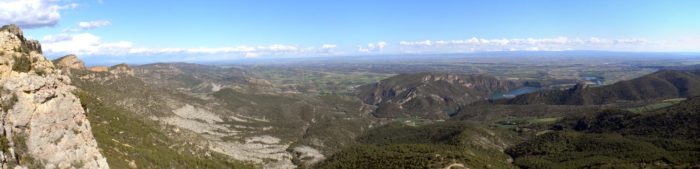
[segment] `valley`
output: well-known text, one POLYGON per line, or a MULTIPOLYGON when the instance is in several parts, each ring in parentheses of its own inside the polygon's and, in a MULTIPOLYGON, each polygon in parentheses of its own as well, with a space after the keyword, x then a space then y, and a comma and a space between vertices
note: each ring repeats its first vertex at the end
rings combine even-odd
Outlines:
POLYGON ((585 51, 547 52, 490 52, 474 54, 443 54, 440 59, 411 58, 383 60, 361 57, 353 59, 325 58, 303 58, 284 61, 207 64, 176 62, 141 64, 87 65, 77 54, 58 57, 52 61, 43 56, 38 42, 25 39, 19 27, 11 25, 1 28, 0 101, 3 124, 0 159, 3 167, 50 168, 331 168, 683 168, 700 168, 699 116, 700 110, 700 74, 694 63, 700 62, 700 56, 673 55, 640 57, 629 57, 630 53, 585 51), (67 156, 44 153, 44 149, 67 152, 67 156))
MULTIPOLYGON (((193 163, 164 165, 212 168, 407 168, 440 167, 465 168, 537 168, 654 166, 694 166, 697 152, 692 147, 696 143, 682 139, 661 140, 685 146, 675 149, 669 149, 653 142, 655 150, 671 156, 654 156, 640 160, 608 154, 583 158, 602 150, 594 149, 576 153, 563 148, 546 154, 562 153, 571 157, 562 159, 538 154, 540 147, 560 146, 560 141, 571 139, 583 140, 575 145, 600 144, 612 146, 648 146, 649 141, 626 141, 635 138, 655 138, 655 134, 639 136, 619 136, 610 130, 589 134, 571 124, 572 119, 592 116, 612 110, 627 110, 643 116, 688 103, 684 98, 693 98, 697 89, 694 72, 650 69, 644 61, 633 62, 629 60, 597 59, 581 61, 589 64, 551 63, 545 65, 523 62, 513 63, 470 56, 463 57, 481 61, 470 66, 487 65, 489 70, 477 74, 471 70, 442 72, 443 68, 458 67, 437 63, 416 66, 412 63, 390 63, 383 69, 366 67, 369 63, 354 65, 329 62, 325 64, 294 63, 209 65, 186 63, 163 63, 140 65, 117 65, 99 73, 83 65, 71 69, 70 76, 82 93, 103 105, 87 109, 110 107, 143 124, 154 134, 132 133, 138 135, 147 135, 168 145, 167 150, 177 152, 173 158, 191 159, 193 163), (659 78, 672 83, 675 88, 658 88, 659 78), (540 101, 540 98, 564 98, 564 102, 540 101), (616 86, 638 89, 652 88, 653 93, 623 88, 616 86), (545 71, 551 68, 567 67, 569 71, 545 71), (622 98, 612 98, 604 93, 613 93, 622 98), (689 155, 673 156, 677 150, 689 155), (602 97, 612 101, 597 101, 596 97, 602 97), (540 69, 531 74, 517 69, 530 71, 540 69), (591 69, 598 72, 593 79, 591 69), (606 138, 611 142, 596 142, 606 138), (526 73, 516 75, 511 72, 526 73)), ((155 158, 135 158, 125 155, 136 151, 122 152, 123 147, 138 146, 131 138, 101 140, 99 136, 97 141, 115 148, 116 154, 106 154, 108 162, 124 166, 164 166, 155 158)), ((103 119, 92 126, 101 126, 118 121, 103 119)), ((118 135, 123 135, 133 129, 121 129, 118 135)), ((665 65, 683 66, 669 60, 665 65)), ((647 124, 623 121, 632 125, 647 124)), ((55 61, 61 63, 79 61, 55 61)))

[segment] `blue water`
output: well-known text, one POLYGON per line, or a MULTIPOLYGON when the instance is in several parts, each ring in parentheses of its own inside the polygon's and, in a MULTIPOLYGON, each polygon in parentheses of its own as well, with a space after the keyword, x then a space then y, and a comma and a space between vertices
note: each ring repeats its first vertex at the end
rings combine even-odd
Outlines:
POLYGON ((494 94, 489 98, 492 100, 496 100, 506 98, 512 98, 518 95, 520 95, 534 92, 542 90, 541 88, 533 87, 523 87, 521 88, 516 89, 503 93, 504 92, 499 92, 494 94))
POLYGON ((585 79, 583 80, 594 82, 596 85, 597 86, 603 85, 604 81, 604 79, 600 77, 591 76, 587 76, 582 78, 585 79))

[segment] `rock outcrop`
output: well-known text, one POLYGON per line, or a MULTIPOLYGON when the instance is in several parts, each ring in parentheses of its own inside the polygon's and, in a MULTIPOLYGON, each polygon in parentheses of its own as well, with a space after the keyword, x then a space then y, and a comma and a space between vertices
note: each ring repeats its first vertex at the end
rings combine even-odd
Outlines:
POLYGON ((109 67, 105 66, 94 66, 87 69, 93 72, 107 72, 109 69, 109 67))
POLYGON ((80 73, 78 77, 83 80, 87 80, 93 82, 98 82, 103 83, 108 81, 113 80, 121 79, 134 76, 134 71, 126 64, 120 64, 109 67, 103 66, 98 66, 87 68, 88 72, 80 73))
MULTIPOLYGON (((0 108, 0 142, 2 149, 0 155, 0 168, 109 168, 106 160, 100 152, 91 130, 90 124, 82 107, 80 101, 72 92, 76 88, 70 85, 70 78, 59 73, 52 62, 48 60, 42 55, 40 44, 35 41, 25 39, 20 29, 13 25, 0 27, 0 108)), ((69 64, 59 66, 76 66, 74 61, 69 64)))
POLYGON ((124 76, 134 76, 134 71, 126 64, 117 64, 119 65, 115 65, 109 68, 109 72, 117 78, 124 76))
POLYGON ((70 54, 57 59, 53 60, 54 65, 59 69, 64 70, 62 71, 70 74, 71 70, 75 69, 78 70, 82 70, 86 69, 84 62, 79 59, 76 55, 70 54))

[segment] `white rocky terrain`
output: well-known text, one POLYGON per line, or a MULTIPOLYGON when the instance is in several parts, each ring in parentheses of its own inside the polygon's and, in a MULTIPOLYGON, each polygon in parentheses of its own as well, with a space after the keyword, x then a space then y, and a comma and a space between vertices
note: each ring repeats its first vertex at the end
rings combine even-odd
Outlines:
POLYGON ((78 98, 72 92, 76 88, 70 85, 70 78, 61 74, 51 61, 47 60, 42 54, 40 44, 36 41, 25 39, 21 30, 13 25, 0 27, 0 107, 2 107, 0 119, 0 142, 2 149, 0 155, 0 167, 5 168, 109 168, 106 160, 101 153, 93 136, 89 122, 78 98))
MULTIPOLYGON (((275 124, 264 117, 246 115, 220 107, 220 103, 214 103, 210 95, 206 100, 209 104, 198 103, 190 98, 174 95, 184 91, 172 90, 165 90, 166 92, 151 93, 140 97, 132 94, 116 97, 110 97, 116 105, 129 110, 135 114, 147 116, 150 123, 155 123, 167 128, 168 132, 175 132, 180 134, 189 133, 198 135, 192 138, 186 137, 180 138, 201 147, 205 147, 211 151, 225 155, 236 160, 258 164, 264 168, 297 168, 298 164, 292 162, 296 154, 303 159, 299 160, 307 165, 321 161, 325 157, 320 151, 309 146, 295 145, 290 141, 281 139, 275 135, 265 134, 265 132, 274 129, 275 124), (161 105, 158 109, 150 110, 149 105, 161 105), (198 139, 204 137, 204 141, 198 139)), ((72 63, 83 64, 78 58, 69 56, 56 59, 57 67, 72 69, 73 72, 83 72, 76 74, 71 74, 67 71, 62 72, 70 76, 76 76, 78 81, 103 87, 123 83, 132 79, 128 84, 135 85, 134 81, 142 81, 135 77, 131 68, 124 64, 109 67, 107 71, 93 71, 72 63)), ((151 84, 147 86, 139 86, 143 88, 156 87, 159 86, 151 84)))
MULTIPOLYGON (((237 160, 246 161, 262 164, 264 168, 296 168, 296 165, 292 163, 292 154, 287 150, 291 144, 280 141, 281 139, 268 135, 244 136, 239 135, 240 129, 251 130, 265 130, 265 128, 253 128, 243 125, 236 125, 232 126, 222 123, 224 120, 215 113, 200 107, 196 107, 187 103, 185 106, 173 110, 173 116, 165 118, 153 118, 169 125, 172 125, 182 129, 186 129, 199 134, 208 139, 209 149, 229 156, 237 160), (229 140, 224 140, 223 137, 233 137, 241 141, 229 140)), ((268 123, 263 120, 237 115, 233 115, 229 117, 232 121, 244 122, 268 123)), ((311 149, 317 152, 319 151, 309 147, 300 149, 301 151, 311 149)), ((316 154, 324 157, 320 153, 316 154)))

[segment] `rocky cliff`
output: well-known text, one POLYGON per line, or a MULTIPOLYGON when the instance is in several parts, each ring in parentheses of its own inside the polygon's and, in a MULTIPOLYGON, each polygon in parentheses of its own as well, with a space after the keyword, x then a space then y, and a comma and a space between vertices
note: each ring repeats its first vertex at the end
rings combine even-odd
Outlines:
POLYGON ((70 85, 70 78, 61 74, 51 61, 47 60, 42 54, 40 44, 36 41, 25 39, 22 32, 17 26, 10 25, 0 28, 0 108, 0 148, 0 165, 5 168, 110 168, 100 152, 93 136, 89 122, 79 100, 72 92, 76 88, 70 85))
POLYGON ((69 73, 74 69, 81 70, 86 69, 84 62, 79 59, 76 55, 70 54, 54 60, 53 62, 56 67, 56 68, 60 69, 65 72, 69 73))

